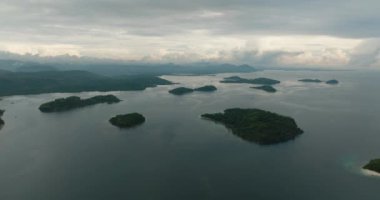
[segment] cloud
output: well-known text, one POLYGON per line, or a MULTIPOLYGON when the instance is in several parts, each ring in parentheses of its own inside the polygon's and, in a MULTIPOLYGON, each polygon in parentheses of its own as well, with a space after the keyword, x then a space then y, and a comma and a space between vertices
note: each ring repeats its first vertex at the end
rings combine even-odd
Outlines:
POLYGON ((313 1, 297 0, 238 0, 234 1, 222 0, 195 0, 191 1, 179 0, 46 0, 2 0, 0 4, 0 50, 23 54, 28 53, 46 56, 65 54, 131 60, 147 59, 160 61, 169 60, 183 62, 198 60, 229 60, 237 62, 250 62, 259 64, 336 66, 341 65, 377 65, 379 56, 376 50, 366 53, 372 49, 371 44, 380 38, 379 14, 380 0, 317 0, 313 1))

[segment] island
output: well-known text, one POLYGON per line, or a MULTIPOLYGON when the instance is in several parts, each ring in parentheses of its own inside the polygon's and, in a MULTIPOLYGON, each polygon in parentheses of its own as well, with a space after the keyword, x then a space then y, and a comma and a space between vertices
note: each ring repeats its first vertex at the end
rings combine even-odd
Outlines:
POLYGON ((215 86, 211 85, 207 85, 202 87, 196 88, 195 87, 194 91, 207 92, 212 92, 217 90, 217 88, 215 86))
POLYGON ((62 98, 56 99, 53 101, 42 104, 39 108, 40 111, 45 113, 58 112, 66 111, 78 108, 97 104, 104 103, 111 104, 120 102, 121 100, 116 97, 117 96, 111 95, 99 95, 86 99, 82 99, 79 97, 75 96, 71 96, 66 98, 62 98))
POLYGON ((131 113, 123 115, 118 115, 114 117, 112 117, 109 121, 111 124, 120 128, 129 128, 137 126, 145 122, 145 117, 142 115, 138 113, 131 113))
POLYGON ((226 109, 223 113, 207 114, 203 114, 202 118, 210 120, 224 125, 231 130, 233 134, 247 141, 256 143, 262 145, 267 145, 280 143, 295 139, 299 135, 303 133, 303 131, 297 125, 294 119, 274 113, 258 109, 249 109, 234 108, 230 109, 226 109))
POLYGON ((326 81, 326 84, 335 85, 339 83, 339 81, 334 79, 332 80, 326 81))
POLYGON ((314 83, 319 83, 324 82, 318 79, 299 79, 301 80, 297 80, 301 82, 314 83))
POLYGON ((277 90, 273 87, 269 85, 262 85, 264 86, 252 87, 251 88, 265 91, 269 93, 275 93, 277 90))
POLYGON ((183 87, 180 87, 173 89, 168 92, 175 95, 182 95, 194 92, 194 90, 190 88, 183 87))
POLYGON ((268 85, 272 85, 279 84, 280 82, 280 81, 272 79, 266 78, 260 77, 262 78, 250 79, 245 79, 238 76, 233 76, 229 77, 223 78, 225 79, 219 82, 224 83, 244 83, 253 84, 268 85))
POLYGON ((205 86, 199 87, 194 89, 185 87, 180 87, 170 90, 169 93, 176 95, 183 95, 191 93, 195 91, 200 92, 212 92, 217 90, 217 88, 215 86, 211 85, 207 85, 205 86))
POLYGON ((369 170, 380 174, 380 159, 374 159, 372 160, 367 164, 362 168, 368 170, 369 170))
POLYGON ((3 121, 1 117, 2 117, 5 111, 6 110, 1 110, 0 108, 0 129, 4 124, 6 122, 3 121))

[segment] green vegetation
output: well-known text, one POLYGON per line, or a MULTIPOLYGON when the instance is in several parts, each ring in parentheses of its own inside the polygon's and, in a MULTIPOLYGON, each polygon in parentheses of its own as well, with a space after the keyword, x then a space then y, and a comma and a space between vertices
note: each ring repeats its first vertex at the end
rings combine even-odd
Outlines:
POLYGON ((191 93, 195 91, 202 92, 212 92, 217 90, 218 89, 214 86, 212 85, 208 85, 206 86, 205 86, 193 89, 192 88, 180 87, 170 90, 169 93, 176 95, 183 95, 191 93))
POLYGON ((319 83, 324 82, 318 79, 300 79, 302 80, 297 80, 301 82, 315 83, 319 83))
POLYGON ((251 88, 262 90, 270 93, 275 93, 277 90, 273 87, 269 85, 262 85, 264 86, 252 87, 251 88))
POLYGON ((48 113, 55 112, 60 112, 74 109, 78 108, 97 104, 102 103, 112 104, 113 103, 117 103, 121 101, 120 99, 113 95, 100 95, 91 98, 85 99, 81 99, 80 97, 74 96, 69 97, 65 98, 56 99, 53 101, 42 104, 38 109, 42 112, 48 113))
POLYGON ((375 172, 380 173, 380 159, 374 159, 372 160, 367 164, 362 168, 365 169, 370 170, 375 172))
POLYGON ((68 93, 90 91, 120 91, 143 90, 149 87, 154 87, 158 85, 167 85, 172 84, 171 82, 154 76, 136 75, 132 76, 125 76, 111 77, 103 76, 84 71, 49 71, 28 73, 3 71, 0 70, 0 96, 33 94, 50 93, 66 92, 68 93))
POLYGON ((202 87, 196 88, 195 87, 194 91, 207 92, 212 92, 217 90, 217 88, 215 86, 211 85, 207 85, 202 87))
POLYGON ((247 79, 246 79, 236 76, 233 76, 229 77, 223 78, 225 79, 219 82, 224 83, 242 83, 255 84, 266 85, 270 85, 279 84, 280 82, 280 81, 272 79, 266 78, 247 79))
POLYGON ((118 115, 114 117, 109 120, 111 124, 120 128, 130 128, 141 124, 145 122, 145 117, 142 115, 138 113, 129 113, 131 114, 119 115, 118 115))
POLYGON ((228 128, 232 130, 232 133, 240 137, 245 140, 263 145, 274 144, 283 142, 294 139, 297 136, 303 133, 303 132, 297 125, 294 119, 266 111, 261 110, 257 109, 246 109, 234 108, 225 110, 224 113, 206 114, 201 115, 203 118, 211 120, 215 122, 224 124, 228 128))
POLYGON ((337 80, 330 80, 325 82, 327 83, 325 84, 335 85, 339 83, 339 81, 337 80))

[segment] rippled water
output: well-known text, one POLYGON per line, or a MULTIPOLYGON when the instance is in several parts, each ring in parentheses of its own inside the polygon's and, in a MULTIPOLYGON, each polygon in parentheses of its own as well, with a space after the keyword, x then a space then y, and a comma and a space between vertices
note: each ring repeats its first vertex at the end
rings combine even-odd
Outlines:
MULTIPOLYGON (((0 199, 20 200, 67 199, 89 200, 100 199, 234 199, 270 199, 361 200, 380 199, 380 177, 365 176, 359 168, 370 159, 380 157, 380 114, 379 72, 347 72, 265 71, 246 74, 223 74, 215 76, 164 76, 163 78, 191 87, 213 84, 218 87, 218 91, 213 93, 198 92, 183 96, 170 95, 167 91, 180 85, 163 86, 135 92, 109 92, 124 100, 117 104, 92 106, 63 113, 45 114, 38 111, 39 104, 60 97, 65 97, 72 94, 50 94, 6 97, 0 103, 0 108, 7 109, 3 118, 6 124, 0 131, 0 199), (293 117, 305 133, 293 141, 277 145, 261 146, 243 140, 230 133, 225 127, 200 118, 201 113, 219 112, 232 107, 264 109, 293 117), (231 75, 252 78, 263 76, 280 80, 281 84, 277 86, 278 92, 274 94, 252 89, 246 84, 220 84, 218 80, 231 75), (109 124, 108 119, 115 115, 140 111, 147 119, 146 123, 134 129, 122 130, 109 124), (335 86, 323 84, 297 82, 301 78, 338 79, 341 83, 335 86)), ((75 94, 84 97, 89 97, 103 93, 92 92, 75 94)))

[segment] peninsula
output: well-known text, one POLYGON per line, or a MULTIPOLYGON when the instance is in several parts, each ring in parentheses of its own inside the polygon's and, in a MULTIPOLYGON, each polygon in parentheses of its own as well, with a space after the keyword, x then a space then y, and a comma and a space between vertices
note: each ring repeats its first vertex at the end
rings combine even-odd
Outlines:
POLYGON ((118 115, 110 119, 109 121, 111 124, 120 128, 130 128, 141 124, 145 122, 145 117, 142 115, 138 113, 130 113, 128 114, 122 115, 118 115))
POLYGON ((294 139, 303 132, 297 125, 294 119, 274 113, 258 109, 250 109, 232 108, 224 111, 224 113, 206 114, 201 115, 204 119, 208 119, 218 123, 224 124, 226 127, 232 131, 232 133, 245 140, 256 143, 262 145, 266 145, 279 143, 294 139))
POLYGON ((97 104, 104 103, 110 104, 119 102, 122 101, 115 96, 113 95, 99 95, 86 99, 82 99, 79 97, 75 96, 71 96, 66 98, 62 98, 56 99, 53 101, 42 104, 39 108, 40 111, 45 113, 58 112, 66 111, 78 108, 97 104))
POLYGON ((268 85, 272 85, 279 84, 280 82, 280 81, 272 79, 266 78, 260 77, 262 78, 250 79, 245 79, 238 76, 233 76, 229 77, 223 78, 225 79, 219 82, 224 83, 244 83, 253 84, 268 85))

